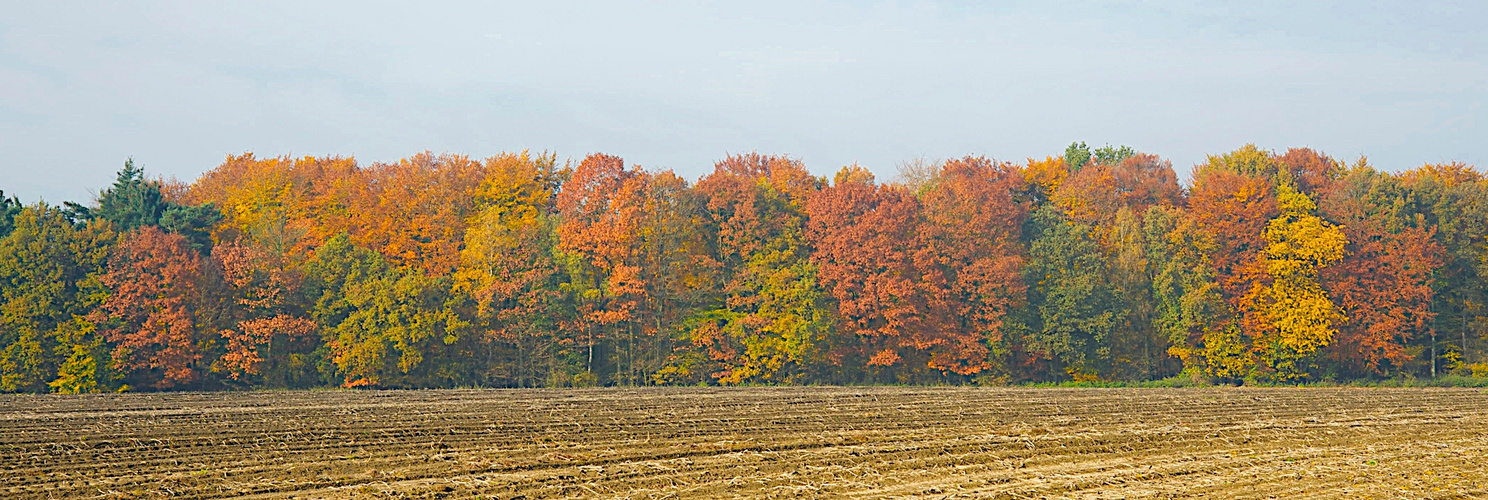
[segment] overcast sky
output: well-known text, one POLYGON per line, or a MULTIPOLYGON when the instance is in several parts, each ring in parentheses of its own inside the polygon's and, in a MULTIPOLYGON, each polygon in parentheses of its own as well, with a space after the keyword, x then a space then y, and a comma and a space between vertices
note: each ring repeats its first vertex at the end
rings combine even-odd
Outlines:
POLYGON ((605 151, 649 168, 670 168, 694 180, 726 153, 755 151, 796 155, 822 176, 854 161, 888 178, 899 161, 978 154, 1012 161, 1061 153, 1070 141, 1122 144, 1166 156, 1183 176, 1206 155, 1253 142, 1268 150, 1307 145, 1349 161, 1362 155, 1388 171, 1454 159, 1487 167, 1488 119, 1488 2, 1193 3, 961 2, 491 3, 369 2, 0 2, 0 189, 29 201, 87 201, 131 155, 150 173, 191 180, 232 154, 350 155, 365 163, 394 160, 424 150, 477 156, 523 149, 555 151, 561 159, 605 151))

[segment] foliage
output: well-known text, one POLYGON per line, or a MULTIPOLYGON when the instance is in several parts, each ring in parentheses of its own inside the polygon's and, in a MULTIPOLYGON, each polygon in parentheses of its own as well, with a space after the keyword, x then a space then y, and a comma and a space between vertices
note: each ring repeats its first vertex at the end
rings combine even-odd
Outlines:
POLYGON ((105 293, 98 278, 114 235, 108 223, 98 222, 80 226, 74 225, 61 210, 40 203, 19 209, 13 219, 14 229, 0 240, 0 349, 0 391, 21 391, 96 392, 115 388, 117 384, 109 355, 90 315, 105 293))
POLYGON ((1312 200, 1289 185, 1283 184, 1278 187, 1277 202, 1280 214, 1268 224, 1264 234, 1267 244, 1264 251, 1264 261, 1271 284, 1255 293, 1261 296, 1262 313, 1269 322, 1266 332, 1258 341, 1263 358, 1279 379, 1288 380, 1305 376, 1305 368, 1299 364, 1317 350, 1330 344, 1336 332, 1335 326, 1345 320, 1317 280, 1321 269, 1343 258, 1347 239, 1342 230, 1311 213, 1316 207, 1312 200))
POLYGON ((128 380, 137 386, 147 386, 158 389, 200 387, 210 353, 219 347, 207 324, 211 289, 219 282, 212 274, 206 259, 194 250, 183 235, 163 232, 156 226, 143 226, 124 235, 113 251, 101 281, 111 292, 98 312, 109 326, 103 334, 114 344, 113 357, 120 370, 128 373, 128 380))
POLYGON ((1251 144, 1206 158, 1183 187, 1168 160, 1130 147, 1073 143, 1061 154, 1014 164, 981 157, 908 161, 895 182, 880 184, 870 170, 850 164, 830 179, 817 177, 798 159, 754 153, 727 156, 694 184, 670 171, 641 169, 613 155, 591 154, 573 166, 548 153, 505 153, 483 159, 425 152, 392 162, 361 164, 351 157, 231 157, 193 182, 151 179, 131 159, 91 204, 25 205, 0 193, 0 391, 54 392, 305 387, 571 386, 673 384, 951 383, 1158 384, 1201 382, 1268 384, 1369 382, 1488 372, 1488 178, 1468 164, 1434 164, 1395 174, 1300 147, 1274 153, 1251 144))
POLYGON ((705 349, 710 360, 718 364, 715 378, 723 384, 792 382, 803 378, 805 368, 816 363, 831 324, 816 266, 809 260, 810 252, 806 239, 804 205, 811 193, 819 189, 818 183, 797 160, 752 154, 732 156, 716 164, 714 172, 700 181, 696 189, 706 197, 707 224, 715 235, 712 260, 721 266, 714 299, 690 319, 692 343, 705 349))
POLYGON ((223 218, 211 203, 193 206, 183 206, 167 200, 163 191, 163 183, 145 179, 143 172, 130 158, 118 173, 115 184, 99 194, 95 206, 87 207, 70 204, 76 214, 87 220, 97 219, 110 222, 117 231, 126 232, 145 226, 157 226, 169 232, 183 235, 191 246, 199 252, 204 253, 212 246, 208 230, 223 218))
POLYGON ((1115 292, 1106 279, 1107 265, 1092 227, 1068 219, 1052 207, 1047 206, 1034 213, 1034 219, 1042 231, 1029 248, 1030 261, 1026 271, 1030 289, 1030 301, 1036 309, 1036 325, 1027 337, 1032 349, 1061 362, 1069 376, 1076 380, 1098 379, 1110 366, 1110 337, 1117 327, 1119 313, 1114 306, 1115 292))
POLYGON ((14 228, 14 219, 20 212, 24 206, 19 199, 13 196, 8 198, 4 196, 4 191, 0 189, 0 238, 2 238, 10 233, 14 228))

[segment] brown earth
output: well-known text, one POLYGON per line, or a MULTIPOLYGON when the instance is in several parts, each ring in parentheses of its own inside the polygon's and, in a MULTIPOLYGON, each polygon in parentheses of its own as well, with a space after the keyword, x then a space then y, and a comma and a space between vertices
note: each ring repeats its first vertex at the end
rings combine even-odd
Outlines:
POLYGON ((74 396, 0 395, 0 498, 367 498, 720 497, 1145 498, 1204 497, 1239 498, 1488 498, 1488 391, 1471 389, 1113 389, 816 388, 373 391, 136 394, 74 396))

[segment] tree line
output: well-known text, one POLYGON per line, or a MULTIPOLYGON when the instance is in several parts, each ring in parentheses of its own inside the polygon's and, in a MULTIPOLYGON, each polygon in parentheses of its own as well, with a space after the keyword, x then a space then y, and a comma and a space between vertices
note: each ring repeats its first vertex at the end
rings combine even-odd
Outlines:
POLYGON ((1194 166, 1191 186, 1180 185, 1169 161, 1125 147, 1090 148, 1075 142, 1061 155, 1015 163, 976 157, 906 163, 890 183, 853 164, 829 178, 813 176, 798 159, 754 153, 728 156, 697 182, 599 153, 561 165, 553 154, 509 153, 484 159, 423 153, 392 163, 358 164, 353 158, 233 156, 192 183, 148 178, 131 160, 90 204, 25 204, 0 192, 0 390, 34 392, 342 387, 561 386, 684 384, 1006 383, 1151 380, 1180 376, 1222 383, 1272 383, 1488 374, 1483 342, 1488 325, 1488 178, 1467 164, 1430 164, 1396 174, 1300 148, 1278 153, 1248 145, 1194 166))

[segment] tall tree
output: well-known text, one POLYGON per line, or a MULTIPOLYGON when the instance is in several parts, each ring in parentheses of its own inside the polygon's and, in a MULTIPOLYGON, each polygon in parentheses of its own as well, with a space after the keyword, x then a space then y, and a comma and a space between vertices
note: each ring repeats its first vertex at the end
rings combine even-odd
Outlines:
POLYGON ((483 381, 493 384, 528 387, 547 383, 550 375, 560 372, 553 348, 560 338, 561 324, 570 318, 561 291, 564 276, 554 255, 556 223, 553 196, 565 172, 556 171, 552 156, 536 157, 522 154, 497 156, 485 161, 488 174, 480 189, 481 212, 465 233, 465 245, 461 252, 461 266, 455 273, 454 293, 474 303, 473 326, 480 334, 483 381))
POLYGON ((185 197, 195 204, 211 203, 221 208, 225 219, 213 229, 218 240, 251 240, 255 246, 290 257, 298 263, 314 249, 338 234, 350 232, 355 219, 367 216, 360 203, 371 197, 364 192, 370 188, 364 175, 353 159, 334 157, 292 159, 288 157, 258 158, 251 154, 229 156, 223 164, 204 174, 191 185, 185 197))
POLYGON ((637 308, 645 301, 646 287, 639 262, 640 234, 650 178, 645 171, 626 169, 622 158, 594 153, 580 163, 555 201, 563 222, 558 226, 559 250, 572 256, 570 288, 578 303, 578 317, 572 328, 584 332, 581 345, 586 377, 595 377, 595 348, 603 337, 621 337, 632 325, 637 308))
MULTIPOLYGON (((715 164, 715 171, 701 180, 696 189, 706 198, 705 207, 712 234, 713 261, 721 266, 714 305, 702 308, 693 320, 692 339, 718 366, 714 376, 722 383, 766 382, 775 383, 799 380, 818 359, 831 323, 825 293, 819 284, 816 266, 810 260, 810 248, 805 239, 805 202, 820 184, 798 160, 752 153, 731 156, 715 164)), ((697 361, 681 355, 661 374, 664 379, 687 380, 697 361)))
POLYGON ((1412 366, 1420 347, 1411 345, 1431 336, 1435 312, 1431 310, 1433 275, 1441 265, 1444 250, 1421 214, 1406 213, 1408 194, 1397 178, 1373 169, 1361 161, 1324 188, 1320 212, 1341 225, 1348 242, 1343 260, 1322 270, 1320 280, 1347 320, 1338 327, 1338 333, 1329 349, 1329 355, 1346 377, 1379 376, 1404 373, 1412 366))
POLYGON ((916 240, 920 210, 918 201, 903 186, 875 185, 872 174, 855 165, 839 171, 832 185, 813 194, 807 204, 808 224, 807 237, 814 247, 812 261, 817 267, 822 284, 836 302, 838 324, 830 355, 833 362, 842 365, 862 364, 868 371, 861 375, 881 381, 916 380, 926 375, 928 349, 944 343, 944 339, 932 337, 924 322, 936 319, 927 315, 927 298, 919 285, 920 275, 915 266, 916 240))
POLYGON ((1260 297, 1254 292, 1264 289, 1270 282, 1263 256, 1266 243, 1264 231, 1268 223, 1279 214, 1271 181, 1267 178, 1238 173, 1249 169, 1229 166, 1254 159, 1246 153, 1235 158, 1211 157, 1210 164, 1198 169, 1189 199, 1190 215, 1197 226, 1205 231, 1215 244, 1207 257, 1213 266, 1221 294, 1235 316, 1220 318, 1205 337, 1203 349, 1205 366, 1210 374, 1233 380, 1246 378, 1255 362, 1250 353, 1252 342, 1269 324, 1261 314, 1260 297))
POLYGON ((1025 271, 1029 285, 1029 301, 1034 313, 1027 337, 1030 349, 1058 362, 1064 373, 1076 380, 1094 380, 1109 372, 1111 336, 1119 322, 1112 289, 1107 281, 1107 263, 1092 226, 1067 219, 1057 208, 1046 205, 1033 213, 1034 225, 1041 231, 1029 246, 1029 263, 1025 271))
POLYGON ((1437 313, 1424 348, 1427 374, 1436 375, 1439 369, 1455 368, 1468 373, 1471 364, 1482 366, 1488 363, 1483 339, 1488 336, 1488 272, 1488 181, 1482 173, 1463 163, 1427 164, 1398 176, 1410 195, 1405 209, 1408 214, 1419 215, 1424 225, 1436 227, 1435 240, 1444 248, 1443 263, 1434 276, 1432 310, 1437 313))
POLYGON ((1288 183, 1281 183, 1277 190, 1278 216, 1269 222, 1264 234, 1267 244, 1264 253, 1264 260, 1271 283, 1255 292, 1261 299, 1260 309, 1268 324, 1255 346, 1278 380, 1291 380, 1308 376, 1308 367, 1303 365, 1313 353, 1331 343, 1336 332, 1336 326, 1346 320, 1319 283, 1319 271, 1343 258, 1347 239, 1342 230, 1312 213, 1316 208, 1315 203, 1288 183))
POLYGON ((37 204, 20 209, 13 218, 14 229, 0 239, 0 391, 20 391, 95 392, 114 389, 117 385, 107 347, 88 315, 105 293, 97 278, 107 255, 114 236, 108 223, 97 222, 76 226, 57 208, 37 204))
POLYGON ((704 228, 706 216, 703 212, 704 201, 684 180, 667 170, 651 175, 647 183, 636 258, 646 297, 637 307, 633 324, 626 329, 623 345, 617 344, 615 349, 616 383, 637 385, 653 383, 658 373, 668 365, 674 351, 687 338, 685 325, 695 309, 707 303, 707 298, 701 296, 716 279, 718 265, 711 255, 704 228))
POLYGON ((99 193, 96 206, 81 211, 88 216, 109 221, 122 233, 146 225, 157 225, 160 218, 171 205, 164 198, 158 183, 150 182, 144 178, 142 168, 136 166, 130 157, 119 172, 113 186, 99 193))
POLYGON ((992 368, 989 345, 1002 343, 1004 317, 1023 300, 1025 291, 1020 272, 1024 262, 1020 241, 1023 222, 1027 215, 1027 208, 1013 198, 1023 181, 1015 167, 980 157, 967 157, 943 163, 920 197, 923 207, 923 221, 917 233, 918 247, 914 262, 922 277, 921 286, 928 299, 926 314, 930 316, 938 345, 931 350, 929 367, 962 375, 973 375, 992 368))
MULTIPOLYGON (((1059 218, 1044 217, 1034 221, 1038 238, 1068 239, 1072 236, 1046 224, 1079 224, 1097 244, 1086 251, 1100 252, 1087 257, 1100 260, 1103 275, 1085 298, 1101 302, 1081 308, 1060 310, 1069 304, 1036 304, 1044 319, 1068 325, 1070 321, 1091 321, 1091 325, 1113 325, 1101 342, 1100 362, 1069 374, 1084 377, 1135 379, 1166 371, 1168 337, 1160 334, 1154 322, 1157 308, 1151 288, 1154 277, 1141 220, 1142 214, 1152 206, 1174 207, 1182 204, 1183 196, 1170 163, 1155 155, 1138 153, 1130 147, 1105 146, 1093 152, 1083 168, 1069 173, 1068 178, 1052 191, 1050 201, 1063 212, 1059 218), (1078 316, 1085 313, 1095 314, 1089 318, 1078 316)), ((1078 288, 1063 288, 1080 281, 1043 283, 1060 289, 1036 290, 1035 297, 1071 300, 1065 292, 1075 292, 1078 288)), ((1046 251, 1041 257, 1057 259, 1075 258, 1071 254, 1046 251)), ((1053 351, 1045 349, 1045 354, 1053 356, 1053 351)))
POLYGON ((1233 314, 1223 297, 1210 256, 1216 253, 1214 235, 1204 230, 1190 214, 1173 207, 1154 206, 1149 208, 1143 218, 1143 231, 1147 249, 1146 254, 1152 270, 1151 295, 1154 311, 1154 327, 1166 337, 1170 346, 1168 352, 1180 360, 1185 371, 1192 375, 1208 373, 1227 378, 1240 378, 1249 368, 1237 362, 1244 361, 1243 353, 1237 352, 1244 347, 1232 341, 1238 326, 1231 319, 1233 314))
POLYGON ((128 371, 128 380, 136 385, 162 389, 203 386, 205 369, 211 365, 214 352, 219 346, 215 341, 215 332, 204 331, 209 319, 200 317, 217 281, 210 273, 205 258, 197 252, 182 235, 162 232, 158 227, 146 225, 126 234, 117 245, 100 280, 111 292, 99 311, 110 322, 105 334, 114 345, 113 359, 121 368, 128 371))
POLYGON ((1090 148, 1082 141, 1077 142, 1072 142, 1066 149, 1062 159, 1064 163, 1071 172, 1077 172, 1084 168, 1092 158, 1092 154, 1090 148))
POLYGON ((1129 206, 1123 206, 1118 209, 1107 238, 1108 274, 1117 313, 1117 325, 1111 340, 1111 362, 1107 377, 1126 380, 1143 380, 1170 373, 1167 353, 1169 338, 1159 327, 1157 313, 1159 307, 1154 289, 1156 267, 1141 216, 1129 206))
POLYGON ((14 228, 14 219, 24 207, 24 206, 17 197, 6 197, 3 190, 0 190, 0 238, 2 238, 10 233, 14 228))
POLYGON ((359 245, 376 250, 399 265, 420 267, 434 275, 445 275, 456 267, 467 222, 478 213, 478 190, 487 176, 481 163, 460 155, 432 155, 426 152, 393 163, 373 165, 365 170, 367 189, 359 203, 360 213, 353 223, 351 236, 359 245))
POLYGON ((211 203, 193 206, 178 205, 165 198, 162 182, 149 180, 144 177, 142 168, 136 167, 131 157, 118 173, 115 184, 99 194, 95 206, 91 207, 69 204, 74 212, 86 219, 99 219, 109 221, 120 233, 144 226, 159 226, 169 232, 181 234, 196 251, 207 254, 211 246, 210 229, 223 217, 211 203))
POLYGON ((447 302, 448 286, 445 280, 427 275, 417 268, 395 267, 379 254, 354 245, 345 235, 335 237, 316 250, 313 258, 306 262, 306 294, 315 301, 311 316, 321 327, 321 334, 327 350, 321 369, 323 376, 346 387, 370 386, 395 387, 440 386, 463 382, 431 369, 425 359, 441 355, 443 347, 458 342, 461 323, 447 302))
POLYGON ((310 355, 318 343, 313 342, 317 325, 305 316, 300 299, 301 277, 298 268, 285 261, 284 256, 236 242, 214 247, 212 254, 212 262, 223 278, 225 301, 218 323, 219 333, 223 338, 225 351, 212 366, 213 371, 224 373, 229 380, 254 386, 303 386, 308 381, 307 372, 313 371, 314 365, 310 355))
POLYGON ((1060 184, 1060 188, 1053 192, 1053 200, 1071 217, 1087 223, 1101 225, 1105 234, 1111 226, 1120 207, 1130 207, 1136 215, 1155 205, 1179 206, 1182 201, 1182 192, 1169 162, 1154 155, 1132 153, 1117 163, 1092 162, 1084 168, 1069 175, 1069 180, 1060 184))

